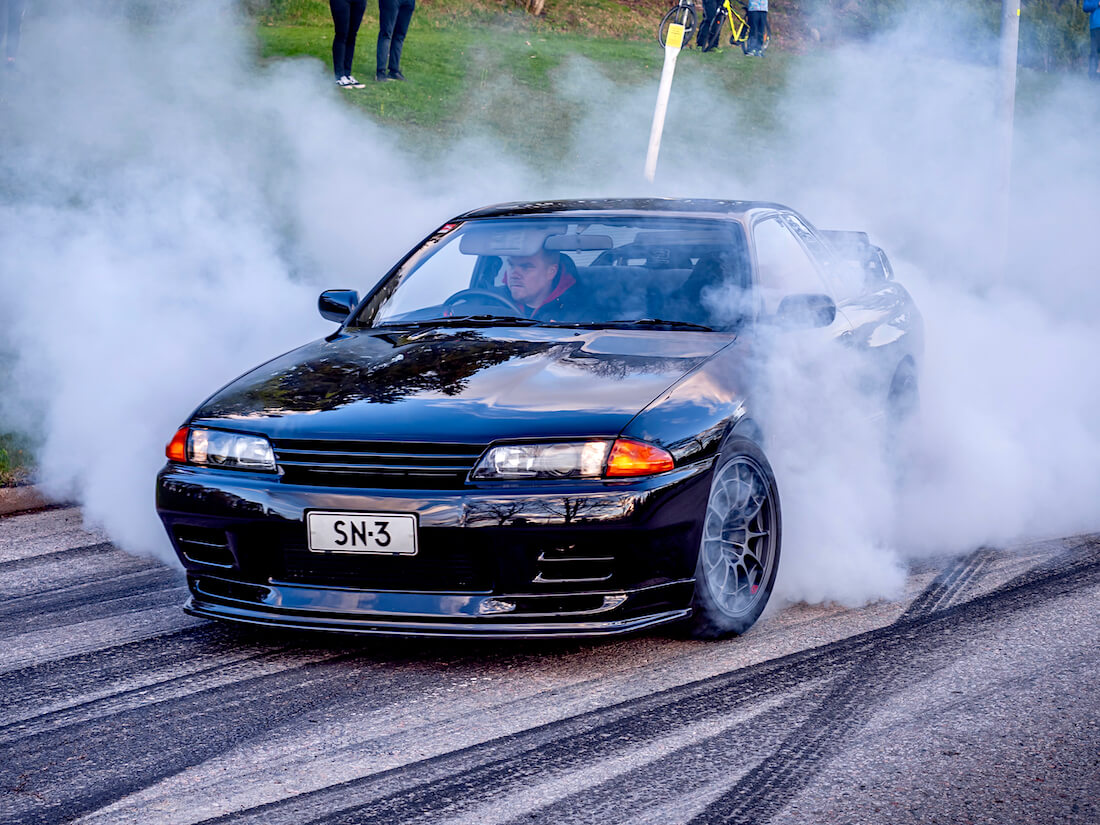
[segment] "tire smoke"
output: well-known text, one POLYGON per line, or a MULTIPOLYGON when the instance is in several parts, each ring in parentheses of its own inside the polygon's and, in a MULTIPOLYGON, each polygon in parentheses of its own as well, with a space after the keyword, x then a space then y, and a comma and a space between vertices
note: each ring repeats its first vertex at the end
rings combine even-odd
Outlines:
POLYGON ((914 294, 926 321, 926 356, 920 371, 922 406, 901 452, 887 458, 869 399, 845 359, 780 347, 767 366, 774 377, 768 450, 783 501, 785 540, 778 592, 782 599, 858 603, 898 594, 911 559, 1096 528, 1100 518, 1100 393, 1097 256, 1092 226, 1100 177, 1095 89, 1075 78, 1028 77, 1018 110, 1007 257, 994 219, 998 211, 993 68, 930 56, 920 33, 898 31, 874 43, 801 60, 775 89, 744 100, 693 75, 691 54, 680 60, 655 188, 640 180, 654 85, 612 80, 584 61, 570 61, 555 74, 557 92, 579 115, 561 135, 570 163, 549 173, 471 120, 449 156, 425 160, 339 98, 316 61, 257 62, 244 25, 225 3, 200 0, 137 26, 118 14, 54 9, 27 26, 23 49, 27 70, 5 84, 0 109, 0 363, 10 371, 0 403, 0 424, 37 438, 40 480, 54 496, 72 498, 126 550, 173 558, 152 507, 152 480, 173 430, 204 397, 245 369, 331 329, 313 310, 320 288, 369 289, 410 245, 456 212, 493 201, 644 194, 774 200, 792 205, 822 229, 864 229, 890 254, 899 280, 914 294))

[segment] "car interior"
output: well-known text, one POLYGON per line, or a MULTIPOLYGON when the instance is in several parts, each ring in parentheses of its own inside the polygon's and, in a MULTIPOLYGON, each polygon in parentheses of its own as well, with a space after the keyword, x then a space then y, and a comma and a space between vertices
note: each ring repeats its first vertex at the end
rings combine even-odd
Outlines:
MULTIPOLYGON (((569 316, 553 320, 578 323, 655 319, 699 325, 717 329, 729 329, 744 323, 751 285, 751 271, 743 243, 737 243, 737 235, 721 230, 659 230, 638 232, 630 242, 615 247, 610 236, 571 232, 547 236, 542 248, 559 252, 570 259, 566 266, 575 272, 577 294, 584 297, 569 316)), ((506 293, 504 256, 481 254, 470 281, 472 288, 506 293)), ((472 243, 466 248, 485 252, 472 243)))

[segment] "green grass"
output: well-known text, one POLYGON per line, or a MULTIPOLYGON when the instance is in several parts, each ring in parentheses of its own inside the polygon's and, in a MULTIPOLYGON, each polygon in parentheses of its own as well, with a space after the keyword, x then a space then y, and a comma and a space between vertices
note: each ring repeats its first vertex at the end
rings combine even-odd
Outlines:
MULTIPOLYGON (((354 73, 368 85, 364 90, 334 90, 382 124, 398 132, 414 148, 429 156, 467 135, 490 136, 504 151, 521 152, 547 168, 562 162, 569 147, 561 139, 585 113, 584 105, 560 96, 555 79, 570 60, 583 59, 608 82, 625 91, 642 87, 655 89, 663 61, 663 51, 654 40, 630 40, 617 37, 593 37, 528 28, 485 26, 459 21, 414 17, 401 64, 409 82, 373 83, 375 22, 366 18, 360 31, 354 73)), ((763 132, 771 128, 771 102, 783 86, 791 57, 780 54, 762 61, 745 58, 735 49, 727 49, 723 54, 703 55, 687 50, 680 57, 680 74, 686 70, 739 97, 752 110, 753 120, 763 132), (751 86, 753 95, 743 94, 751 86)), ((318 61, 317 72, 330 76, 331 25, 288 25, 264 23, 257 28, 261 58, 312 57, 318 61)))
MULTIPOLYGON (((649 38, 653 27, 667 6, 665 0, 549 0, 541 18, 527 14, 516 0, 418 0, 415 18, 434 24, 449 25, 454 24, 487 26, 535 31, 564 31, 600 36, 649 38)), ((246 4, 260 21, 267 23, 302 25, 325 25, 331 21, 328 4, 325 0, 248 0, 246 4)), ((376 14, 377 5, 369 2, 366 22, 376 14)))
POLYGON ((26 479, 31 462, 31 457, 26 440, 18 436, 0 433, 0 487, 13 485, 26 479))

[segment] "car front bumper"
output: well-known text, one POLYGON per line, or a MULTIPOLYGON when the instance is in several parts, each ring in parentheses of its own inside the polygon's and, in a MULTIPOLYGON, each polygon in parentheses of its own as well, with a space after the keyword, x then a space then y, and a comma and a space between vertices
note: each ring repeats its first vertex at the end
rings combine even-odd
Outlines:
POLYGON ((633 632, 689 617, 695 561, 710 479, 710 462, 704 462, 636 481, 513 485, 442 491, 327 488, 284 485, 270 476, 169 465, 158 475, 157 502, 159 513, 187 573, 191 596, 184 609, 193 615, 259 625, 369 634, 514 638, 596 636, 633 632), (419 525, 419 555, 409 558, 310 552, 306 546, 305 515, 309 510, 416 513, 419 525))

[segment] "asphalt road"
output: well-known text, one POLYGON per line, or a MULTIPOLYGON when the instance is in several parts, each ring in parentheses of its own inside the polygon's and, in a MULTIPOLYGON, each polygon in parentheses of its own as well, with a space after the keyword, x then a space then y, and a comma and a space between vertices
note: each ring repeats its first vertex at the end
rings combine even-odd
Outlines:
POLYGON ((792 606, 775 612, 742 638, 716 643, 686 641, 666 632, 607 642, 537 644, 348 639, 239 630, 186 617, 178 608, 186 594, 178 571, 126 555, 82 528, 79 510, 62 509, 0 519, 0 820, 7 823, 421 823, 991 823, 1100 823, 1100 615, 1100 535, 1080 536, 1010 549, 984 549, 912 570, 905 599, 858 608, 792 606))

